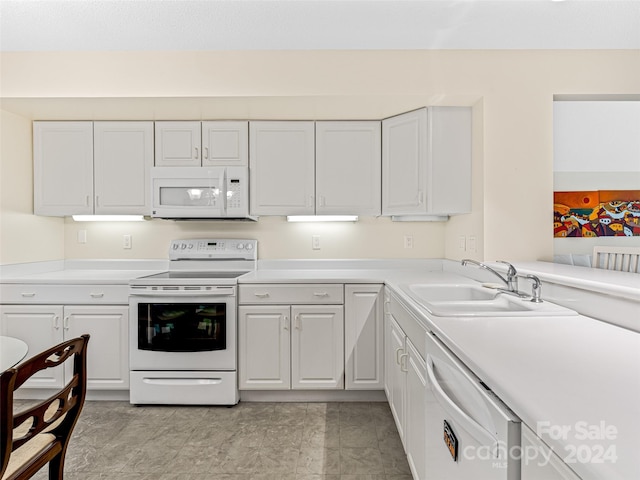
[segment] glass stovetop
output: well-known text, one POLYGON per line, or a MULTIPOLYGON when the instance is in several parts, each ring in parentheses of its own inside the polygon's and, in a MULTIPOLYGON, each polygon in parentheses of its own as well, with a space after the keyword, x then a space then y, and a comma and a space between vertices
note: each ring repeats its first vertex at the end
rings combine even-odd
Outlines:
POLYGON ((236 278, 246 273, 247 272, 221 271, 217 272, 205 271, 168 271, 140 278, 145 279, 170 279, 190 279, 188 280, 197 279, 231 279, 236 278))

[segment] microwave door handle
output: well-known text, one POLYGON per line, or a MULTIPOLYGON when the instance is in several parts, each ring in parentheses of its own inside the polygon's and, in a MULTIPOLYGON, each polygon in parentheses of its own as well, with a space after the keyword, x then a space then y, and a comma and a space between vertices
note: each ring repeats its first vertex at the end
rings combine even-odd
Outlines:
POLYGON ((227 177, 226 172, 227 174, 227 169, 223 168, 220 175, 221 194, 222 198, 221 205, 221 213, 224 217, 227 213, 227 196, 228 192, 227 177))

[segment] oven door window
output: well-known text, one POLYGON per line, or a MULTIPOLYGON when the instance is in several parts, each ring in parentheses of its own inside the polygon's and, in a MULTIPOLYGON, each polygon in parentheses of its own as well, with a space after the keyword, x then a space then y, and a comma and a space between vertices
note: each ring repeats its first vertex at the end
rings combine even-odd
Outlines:
POLYGON ((226 349, 226 303, 209 303, 205 304, 191 303, 139 303, 138 308, 138 349, 145 350, 175 352, 189 352, 222 350, 226 349))

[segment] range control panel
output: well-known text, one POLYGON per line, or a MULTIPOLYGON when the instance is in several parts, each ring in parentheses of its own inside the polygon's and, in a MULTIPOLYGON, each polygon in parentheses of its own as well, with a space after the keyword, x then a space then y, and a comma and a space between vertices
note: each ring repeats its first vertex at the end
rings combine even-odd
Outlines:
POLYGON ((169 259, 174 260, 193 259, 191 260, 204 259, 224 259, 257 260, 257 240, 247 239, 187 239, 185 240, 173 240, 170 245, 169 252, 169 259))

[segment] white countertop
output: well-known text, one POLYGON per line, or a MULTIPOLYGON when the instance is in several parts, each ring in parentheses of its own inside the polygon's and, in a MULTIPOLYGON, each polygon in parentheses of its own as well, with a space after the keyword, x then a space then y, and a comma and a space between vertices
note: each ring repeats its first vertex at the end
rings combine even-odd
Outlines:
MULTIPOLYGON (((640 366, 640 334, 584 316, 513 317, 457 319, 431 316, 398 288, 402 283, 470 281, 470 276, 479 281, 496 281, 487 271, 439 260, 302 261, 260 261, 257 270, 240 278, 239 283, 385 283, 398 292, 408 305, 418 313, 427 328, 433 331, 531 428, 562 457, 568 445, 614 445, 618 458, 615 463, 578 463, 570 466, 585 480, 640 478, 640 366), (579 440, 575 438, 577 422, 596 427, 602 421, 618 430, 614 439, 579 440), (555 439, 538 428, 538 422, 547 422, 554 426, 569 426, 570 432, 566 439, 555 439)), ((14 268, 0 270, 1 283, 78 284, 102 283, 126 284, 131 279, 165 270, 167 265, 161 261, 130 263, 126 261, 116 262, 119 268, 108 269, 109 261, 86 262, 72 261, 57 269, 51 264, 48 271, 34 271, 34 266, 20 276, 14 268)), ((563 283, 587 290, 625 297, 634 301, 640 299, 640 276, 543 262, 516 263, 519 273, 534 273, 545 281, 563 283)))
POLYGON ((587 290, 597 291, 601 293, 634 299, 640 302, 640 274, 635 273, 612 271, 595 268, 545 262, 523 262, 514 264, 519 273, 525 274, 530 273, 537 275, 541 280, 554 283, 559 283, 587 290))
POLYGON ((618 457, 615 462, 580 462, 569 465, 585 480, 625 480, 640 478, 640 339, 639 333, 580 315, 537 317, 460 317, 452 318, 432 316, 396 285, 390 284, 393 290, 424 322, 424 326, 433 332, 533 430, 563 459, 569 457, 574 448, 596 460, 599 446, 612 449, 618 457), (606 428, 616 428, 613 438, 579 439, 585 428, 595 428, 600 436, 602 421, 606 428), (552 437, 550 427, 569 427, 565 438, 552 437))
POLYGON ((596 459, 598 446, 612 448, 617 456, 617 461, 577 463, 569 465, 585 480, 627 480, 640 477, 640 464, 638 456, 640 449, 640 334, 581 316, 575 317, 464 319, 435 319, 436 333, 503 401, 563 459, 569 458, 574 448, 596 459), (580 438, 581 426, 598 429, 599 434, 592 440, 580 438), (567 425, 569 429, 565 438, 558 438, 549 428, 567 425), (602 438, 600 423, 616 430, 612 438, 602 438))
POLYGON ((100 285, 127 285, 131 279, 154 274, 167 270, 169 261, 157 260, 70 260, 68 261, 46 262, 38 262, 31 264, 23 264, 0 266, 0 283, 7 284, 40 284, 44 285, 53 284, 62 285, 66 284, 73 285, 91 284, 100 285))

